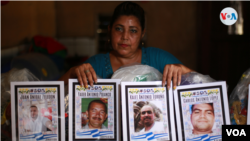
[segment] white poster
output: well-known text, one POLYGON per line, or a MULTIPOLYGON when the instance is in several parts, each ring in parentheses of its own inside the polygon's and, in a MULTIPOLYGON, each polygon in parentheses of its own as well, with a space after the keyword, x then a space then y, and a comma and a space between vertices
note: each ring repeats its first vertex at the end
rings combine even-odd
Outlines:
POLYGON ((12 95, 11 99, 12 109, 12 121, 17 121, 12 124, 12 134, 13 140, 24 141, 36 141, 40 140, 47 141, 59 141, 64 140, 65 125, 64 118, 64 100, 63 82, 11 82, 11 91, 12 95))
POLYGON ((123 133, 124 140, 133 141, 146 141, 150 140, 154 141, 163 140, 175 140, 175 133, 173 107, 173 98, 172 91, 168 91, 166 87, 162 87, 160 80, 155 82, 122 82, 122 90, 123 120, 123 133))
POLYGON ((70 87, 69 91, 69 100, 74 102, 72 103, 73 109, 69 114, 73 116, 70 119, 70 123, 69 134, 70 140, 93 140, 100 139, 107 140, 105 139, 111 140, 115 140, 119 139, 119 113, 118 114, 119 109, 119 105, 118 85, 120 82, 120 80, 106 80, 98 79, 98 83, 93 85, 92 88, 89 84, 87 88, 85 87, 81 87, 77 81, 77 80, 70 79, 69 82, 70 87))
POLYGON ((216 82, 214 83, 198 84, 194 85, 178 86, 174 92, 175 98, 175 104, 177 111, 176 115, 177 119, 177 125, 179 138, 188 141, 210 139, 208 140, 222 141, 222 125, 230 124, 229 115, 228 102, 227 95, 226 86, 225 82, 216 82))

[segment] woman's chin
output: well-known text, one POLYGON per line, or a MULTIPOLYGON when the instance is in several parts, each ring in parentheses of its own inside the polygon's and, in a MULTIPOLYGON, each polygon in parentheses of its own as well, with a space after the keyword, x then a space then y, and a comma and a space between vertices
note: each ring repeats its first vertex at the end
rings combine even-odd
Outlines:
POLYGON ((125 56, 129 55, 129 51, 125 50, 120 50, 122 49, 118 50, 117 49, 116 53, 121 56, 125 56))

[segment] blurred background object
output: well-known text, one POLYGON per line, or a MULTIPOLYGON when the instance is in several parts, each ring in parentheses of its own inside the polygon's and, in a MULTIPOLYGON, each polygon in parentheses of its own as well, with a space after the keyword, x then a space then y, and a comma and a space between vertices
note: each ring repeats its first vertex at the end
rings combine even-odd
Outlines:
POLYGON ((237 11, 238 17, 237 22, 234 24, 230 26, 228 26, 228 34, 231 35, 243 35, 243 26, 244 28, 243 24, 244 26, 243 21, 244 23, 242 12, 243 14, 242 3, 241 1, 230 1, 231 7, 233 8, 237 11))
MULTIPOLYGON (((145 10, 146 22, 146 33, 143 39, 144 46, 154 46, 166 50, 175 56, 186 66, 202 74, 210 76, 216 80, 226 80, 229 87, 229 93, 231 93, 243 71, 249 67, 250 61, 250 40, 250 27, 245 25, 250 25, 250 2, 246 1, 220 1, 222 2, 212 1, 203 2, 197 1, 177 1, 173 2, 169 1, 147 1, 145 2, 136 2, 145 10), (226 7, 233 7, 238 13, 239 17, 235 25, 229 26, 222 24, 219 18, 220 12, 226 7), (235 32, 237 26, 239 30, 235 32)), ((41 70, 43 68, 38 68, 40 72, 34 75, 41 75, 39 79, 44 80, 55 80, 63 74, 73 66, 81 64, 92 55, 99 53, 107 53, 111 48, 107 45, 108 35, 108 25, 114 9, 121 1, 98 2, 96 1, 12 1, 5 4, 1 3, 1 73, 9 71, 12 67, 12 61, 20 56, 36 52, 45 55, 48 61, 53 67, 57 71, 58 75, 53 77, 49 77, 49 69, 41 70), (38 49, 34 45, 34 41, 37 37, 44 38, 44 45, 48 45, 48 40, 54 43, 53 46, 38 49), (59 49, 54 46, 55 44, 64 48, 56 53, 52 50, 59 49), (48 77, 42 76, 47 73, 48 77)), ((29 62, 35 62, 35 60, 30 59, 29 62)))
POLYGON ((32 52, 34 53, 29 53, 17 56, 18 57, 13 58, 11 65, 11 68, 15 68, 20 69, 26 68, 34 74, 38 79, 43 80, 55 80, 59 79, 60 75, 59 71, 55 63, 48 57, 40 53, 36 53, 32 52))
POLYGON ((1 6, 7 5, 9 2, 10 1, 1 1, 1 6))
POLYGON ((10 86, 10 82, 17 81, 39 81, 39 79, 31 73, 28 69, 24 68, 25 69, 18 69, 14 68, 9 71, 10 72, 2 73, 1 76, 1 141, 12 141, 11 130, 11 97, 10 86))
POLYGON ((249 93, 250 79, 250 68, 244 72, 241 77, 239 81, 231 94, 229 98, 230 114, 230 118, 232 126, 233 125, 245 125, 247 124, 247 120, 248 102, 249 93))

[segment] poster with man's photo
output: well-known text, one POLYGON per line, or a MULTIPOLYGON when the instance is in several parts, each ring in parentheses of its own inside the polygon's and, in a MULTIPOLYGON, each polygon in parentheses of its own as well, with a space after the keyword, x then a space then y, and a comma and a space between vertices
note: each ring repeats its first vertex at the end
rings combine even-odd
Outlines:
POLYGON ((12 109, 12 121, 14 121, 12 125, 12 137, 14 141, 35 141, 39 140, 48 141, 60 141, 66 138, 60 135, 64 135, 64 120, 64 104, 63 100, 64 96, 63 86, 63 82, 56 81, 58 82, 11 82, 11 91, 12 95, 11 99, 12 109))
POLYGON ((121 82, 122 88, 122 102, 123 108, 122 106, 123 120, 123 139, 126 141, 145 141, 176 140, 175 133, 174 117, 173 106, 173 99, 172 90, 168 91, 166 87, 162 87, 162 81, 156 81, 154 82, 121 82))
MULTIPOLYGON (((248 105, 247 116, 247 125, 250 125, 250 104, 249 104, 248 105)), ((250 85, 249 83, 248 90, 248 104, 249 102, 250 100, 250 85)))
POLYGON ((92 86, 88 85, 88 87, 81 87, 76 79, 69 79, 69 95, 70 107, 73 110, 69 110, 69 141, 78 140, 94 140, 98 139, 105 140, 119 140, 119 113, 118 115, 119 108, 119 104, 118 85, 120 82, 120 80, 108 80, 98 79, 98 83, 92 86))
POLYGON ((228 105, 228 101, 226 87, 226 82, 213 82, 215 83, 197 84, 196 85, 178 86, 174 92, 175 98, 176 114, 177 120, 178 136, 181 140, 190 141, 197 140, 201 140, 222 141, 222 125, 230 124, 228 105), (179 132, 183 130, 185 132, 179 132))

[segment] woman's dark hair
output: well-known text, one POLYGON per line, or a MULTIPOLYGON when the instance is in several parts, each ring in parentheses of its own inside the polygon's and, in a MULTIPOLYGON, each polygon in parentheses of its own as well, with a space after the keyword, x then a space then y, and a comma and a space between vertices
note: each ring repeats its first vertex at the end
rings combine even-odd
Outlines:
POLYGON ((142 31, 144 30, 145 26, 145 19, 143 7, 142 9, 138 4, 131 2, 124 2, 120 4, 115 8, 110 24, 110 27, 112 27, 114 22, 121 16, 124 15, 129 16, 131 15, 137 17, 140 23, 142 31))
MULTIPOLYGON (((111 19, 110 23, 109 25, 111 29, 114 23, 119 17, 124 15, 129 16, 131 15, 137 17, 140 23, 140 24, 142 31, 142 33, 145 28, 145 17, 143 8, 141 8, 138 4, 131 2, 124 2, 120 4, 115 8, 115 9, 111 19)), ((109 39, 105 44, 104 50, 106 50, 108 52, 112 50, 112 48, 110 36, 111 33, 108 33, 108 37, 109 39)), ((139 48, 141 48, 141 42, 139 45, 139 48)))

